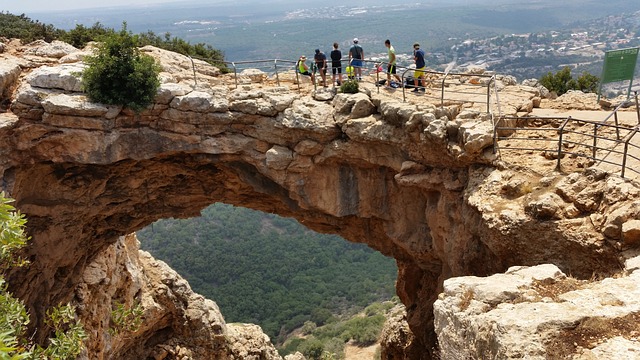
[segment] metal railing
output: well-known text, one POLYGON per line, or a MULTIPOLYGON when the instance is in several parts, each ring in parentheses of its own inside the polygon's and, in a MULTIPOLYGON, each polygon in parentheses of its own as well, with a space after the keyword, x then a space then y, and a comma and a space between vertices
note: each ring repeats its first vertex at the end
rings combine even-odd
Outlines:
POLYGON ((567 117, 500 117, 494 128, 494 151, 498 151, 499 141, 509 141, 509 146, 500 147, 499 151, 536 151, 550 153, 556 160, 556 170, 562 170, 562 160, 565 156, 586 158, 591 160, 594 164, 598 163, 620 168, 620 176, 624 178, 628 171, 640 176, 640 136, 636 136, 640 129, 640 113, 638 109, 638 96, 636 91, 635 98, 638 121, 634 126, 621 125, 618 118, 618 112, 629 105, 624 103, 617 107, 602 121, 584 120, 567 117), (528 135, 522 137, 523 132, 528 135), (610 123, 612 118, 614 123, 610 123))
MULTIPOLYGON (((482 103, 486 103, 486 111, 490 113, 492 87, 497 99, 497 91, 495 87, 495 76, 483 74, 467 74, 424 70, 426 83, 428 78, 429 85, 425 83, 418 87, 423 89, 432 88, 440 88, 439 95, 424 94, 425 96, 437 99, 442 107, 447 103, 459 103, 468 102, 469 95, 482 98, 482 103), (486 80, 476 83, 472 83, 471 78, 483 78, 486 80), (454 85, 459 89, 446 91, 454 85), (462 85, 465 89, 459 90, 462 85)), ((275 75, 277 85, 280 86, 279 74, 284 70, 293 70, 296 75, 296 82, 300 92, 300 74, 297 68, 298 61, 278 59, 267 59, 265 60, 229 61, 222 62, 233 70, 234 75, 235 87, 238 88, 239 69, 246 65, 253 65, 249 68, 255 68, 275 75)), ((386 68, 389 63, 364 59, 363 71, 371 74, 371 70, 383 66, 382 72, 376 72, 376 85, 380 84, 380 74, 386 75, 386 68)), ((416 69, 395 65, 402 82, 403 102, 406 102, 406 87, 407 73, 416 69)), ((331 79, 332 73, 331 60, 327 59, 326 77, 331 79)), ((194 81, 197 86, 196 71, 196 65, 190 56, 194 74, 194 81)), ((312 65, 312 74, 316 77, 319 73, 318 68, 312 65)), ((352 60, 344 59, 340 63, 350 65, 352 60)), ((347 76, 346 67, 342 65, 342 75, 347 76)), ((211 59, 206 59, 194 57, 196 59, 206 61, 211 59)), ((313 81, 314 90, 317 86, 317 82, 313 81)))

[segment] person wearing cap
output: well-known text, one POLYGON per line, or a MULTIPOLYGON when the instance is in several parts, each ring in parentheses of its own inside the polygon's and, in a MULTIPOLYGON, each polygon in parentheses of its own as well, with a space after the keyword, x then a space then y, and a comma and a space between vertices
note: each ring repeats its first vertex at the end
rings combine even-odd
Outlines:
POLYGON ((358 38, 353 38, 353 44, 349 51, 349 55, 350 65, 352 65, 354 69, 355 75, 357 80, 361 80, 362 76, 362 71, 364 56, 364 52, 361 46, 358 44, 359 42, 358 38))
POLYGON ((306 64, 306 59, 307 59, 305 55, 302 55, 299 59, 298 61, 297 68, 298 71, 301 75, 310 76, 311 80, 312 83, 315 84, 315 79, 313 74, 309 72, 309 68, 306 64))
POLYGON ((420 45, 417 42, 413 44, 414 50, 414 59, 416 68, 414 74, 414 89, 412 92, 416 93, 420 91, 425 91, 424 84, 425 86, 425 71, 426 65, 424 57, 425 57, 425 52, 420 49, 420 45), (418 87, 420 83, 420 89, 418 87))
POLYGON ((320 73, 322 80, 323 86, 327 88, 326 81, 326 77, 327 59, 325 54, 319 49, 315 49, 314 62, 315 60, 316 68, 320 73))

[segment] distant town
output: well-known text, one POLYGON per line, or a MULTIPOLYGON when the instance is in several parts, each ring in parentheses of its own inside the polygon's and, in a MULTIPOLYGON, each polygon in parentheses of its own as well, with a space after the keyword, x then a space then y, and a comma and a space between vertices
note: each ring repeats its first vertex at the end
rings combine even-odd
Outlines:
MULTIPOLYGON (((569 30, 534 33, 503 35, 485 39, 449 39, 453 44, 450 48, 433 51, 430 55, 430 62, 442 66, 453 61, 461 68, 476 66, 513 75, 520 79, 533 77, 538 78, 550 71, 555 72, 568 65, 576 73, 586 71, 599 77, 605 51, 640 46, 640 11, 634 13, 618 16, 611 16, 601 20, 578 25, 575 29, 569 30)), ((636 74, 640 73, 636 68, 636 74)))

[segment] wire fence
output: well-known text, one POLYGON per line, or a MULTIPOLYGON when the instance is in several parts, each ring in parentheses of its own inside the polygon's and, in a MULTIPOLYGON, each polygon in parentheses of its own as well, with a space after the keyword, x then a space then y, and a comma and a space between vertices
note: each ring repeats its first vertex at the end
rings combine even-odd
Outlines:
POLYGON ((619 113, 622 108, 629 107, 630 103, 625 102, 616 107, 606 118, 600 121, 578 119, 570 117, 500 117, 494 128, 494 146, 496 151, 536 151, 545 153, 547 157, 556 159, 556 170, 562 170, 562 162, 566 157, 573 158, 579 157, 588 159, 594 164, 610 172, 617 173, 624 178, 630 171, 636 176, 640 175, 640 136, 636 136, 640 129, 640 111, 638 111, 638 95, 636 91, 635 98, 637 121, 634 125, 621 124, 619 120, 619 113), (501 142, 504 142, 510 146, 500 146, 501 142))

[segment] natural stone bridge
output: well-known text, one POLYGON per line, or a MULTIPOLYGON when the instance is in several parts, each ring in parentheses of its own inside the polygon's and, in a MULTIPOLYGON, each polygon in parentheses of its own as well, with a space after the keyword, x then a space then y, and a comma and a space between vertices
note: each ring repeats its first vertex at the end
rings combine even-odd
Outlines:
MULTIPOLYGON (((331 94, 322 98, 290 91, 285 87, 254 86, 228 87, 220 74, 198 74, 209 81, 196 90, 179 75, 190 72, 190 64, 173 53, 161 55, 164 82, 153 107, 139 114, 117 107, 90 103, 78 89, 77 64, 40 67, 21 79, 13 95, 12 113, 0 114, 0 163, 1 189, 16 199, 16 205, 28 218, 28 228, 33 239, 27 253, 33 265, 10 275, 13 290, 35 311, 36 323, 41 323, 45 306, 71 300, 86 307, 77 289, 83 282, 83 275, 96 256, 119 238, 162 218, 197 216, 201 209, 217 201, 296 218, 312 230, 338 234, 351 241, 365 243, 397 261, 399 272, 396 291, 407 308, 407 320, 417 339, 407 349, 387 345, 383 352, 393 358, 427 358, 435 343, 432 306, 446 278, 461 275, 484 275, 500 272, 511 266, 551 262, 578 277, 617 270, 623 223, 639 214, 638 205, 628 204, 639 195, 635 185, 597 171, 568 179, 559 173, 545 178, 527 171, 511 171, 492 153, 492 124, 488 115, 459 104, 439 107, 425 103, 404 103, 366 87, 360 94, 331 94), (550 218, 545 196, 564 186, 566 195, 552 204, 561 209, 550 218), (602 202, 604 193, 615 197, 615 201, 602 202)), ((533 102, 538 91, 530 87, 512 86, 525 102, 533 102)), ((158 336, 158 329, 135 335, 140 344, 158 336)), ((8 58, 18 66, 21 60, 8 58)))

